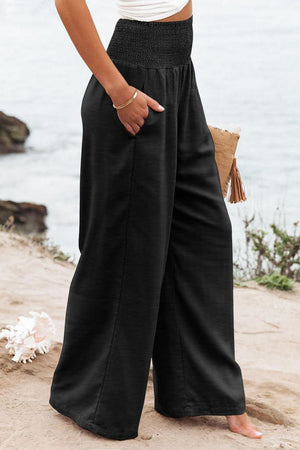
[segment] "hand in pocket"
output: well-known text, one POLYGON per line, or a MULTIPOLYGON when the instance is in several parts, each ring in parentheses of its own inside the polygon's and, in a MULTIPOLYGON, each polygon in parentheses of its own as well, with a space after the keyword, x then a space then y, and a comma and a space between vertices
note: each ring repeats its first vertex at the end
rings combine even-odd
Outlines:
POLYGON ((137 89, 132 86, 132 96, 136 90, 137 91, 137 95, 131 103, 125 107, 120 109, 116 109, 118 117, 121 122, 131 135, 136 135, 140 130, 144 124, 149 114, 150 108, 155 111, 160 112, 164 111, 164 107, 159 104, 156 100, 138 89, 137 89))

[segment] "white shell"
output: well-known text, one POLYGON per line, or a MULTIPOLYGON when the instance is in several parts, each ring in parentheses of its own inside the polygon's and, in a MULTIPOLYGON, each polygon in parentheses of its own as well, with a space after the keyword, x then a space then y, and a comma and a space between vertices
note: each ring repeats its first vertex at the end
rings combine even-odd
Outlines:
POLYGON ((36 352, 43 353, 49 352, 52 340, 54 339, 56 332, 55 326, 52 320, 48 314, 44 312, 39 313, 32 311, 28 313, 33 317, 19 316, 16 325, 8 325, 0 331, 0 339, 6 338, 8 342, 5 346, 8 350, 10 354, 14 355, 12 359, 13 361, 26 363, 27 361, 31 362, 36 356, 36 352))

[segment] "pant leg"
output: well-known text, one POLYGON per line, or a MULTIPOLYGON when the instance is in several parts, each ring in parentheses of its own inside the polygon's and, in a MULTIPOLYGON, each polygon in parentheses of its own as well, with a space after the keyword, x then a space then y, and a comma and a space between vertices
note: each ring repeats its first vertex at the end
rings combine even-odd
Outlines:
POLYGON ((150 110, 143 127, 136 136, 131 136, 120 122, 104 89, 93 75, 90 81, 82 103, 83 137, 80 190, 80 223, 79 244, 81 255, 70 288, 67 306, 62 352, 52 380, 50 403, 58 411, 72 418, 81 426, 101 435, 115 439, 136 438, 145 395, 153 345, 170 228, 176 175, 176 151, 177 147, 176 108, 170 101, 177 101, 177 86, 180 75, 179 71, 149 70, 142 67, 115 62, 126 81, 157 99, 162 104, 171 106, 161 113, 150 110))
POLYGON ((182 96, 178 116, 178 159, 174 206, 169 248, 161 295, 161 299, 153 355, 153 368, 156 410, 166 415, 177 417, 191 415, 227 415, 242 414, 245 410, 245 400, 241 372, 234 355, 232 230, 231 223, 222 194, 217 168, 214 157, 214 144, 206 120, 195 77, 193 63, 182 84, 182 96))

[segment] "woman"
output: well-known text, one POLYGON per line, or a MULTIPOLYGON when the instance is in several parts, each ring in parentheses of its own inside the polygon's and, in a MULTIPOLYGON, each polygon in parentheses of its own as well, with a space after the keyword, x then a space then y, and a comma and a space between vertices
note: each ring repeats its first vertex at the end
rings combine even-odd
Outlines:
POLYGON ((198 89, 191 55, 193 35, 192 1, 119 0, 119 18, 106 52, 84 0, 56 0, 56 7, 63 23, 79 53, 92 72, 82 103, 81 112, 83 128, 80 189, 80 216, 79 247, 81 254, 70 288, 66 313, 63 347, 52 381, 50 403, 57 411, 71 418, 84 428, 109 438, 122 440, 136 437, 144 400, 150 364, 152 358, 156 411, 167 416, 225 415, 232 431, 254 438, 262 437, 245 412, 245 400, 241 370, 234 358, 232 255, 231 224, 222 194, 214 153, 214 144, 207 125, 198 89))

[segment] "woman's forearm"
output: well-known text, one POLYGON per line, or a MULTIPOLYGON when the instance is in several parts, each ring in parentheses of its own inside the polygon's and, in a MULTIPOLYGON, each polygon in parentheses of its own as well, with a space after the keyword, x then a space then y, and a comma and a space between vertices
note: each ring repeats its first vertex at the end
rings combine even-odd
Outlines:
POLYGON ((98 80, 102 85, 115 104, 122 104, 131 96, 135 89, 129 85, 112 61, 104 48, 85 0, 55 0, 55 5, 59 15, 72 41, 80 55, 98 80))

